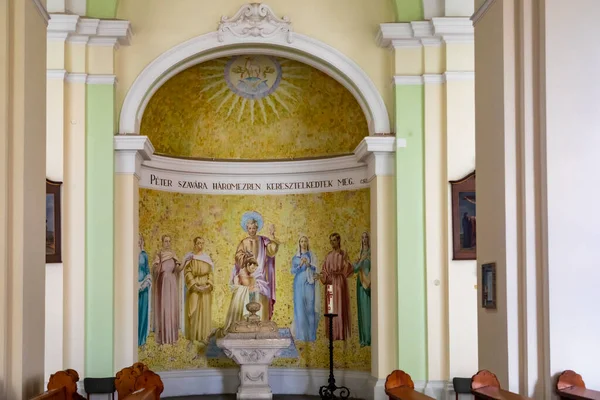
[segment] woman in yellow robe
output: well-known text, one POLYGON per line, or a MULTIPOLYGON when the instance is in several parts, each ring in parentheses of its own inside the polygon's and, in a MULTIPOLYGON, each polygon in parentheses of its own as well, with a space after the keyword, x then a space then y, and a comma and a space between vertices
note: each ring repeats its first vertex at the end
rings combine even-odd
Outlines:
POLYGON ((213 284, 212 277, 214 266, 212 259, 207 255, 203 253, 204 239, 197 236, 194 240, 194 251, 187 254, 184 259, 184 270, 185 282, 187 290, 185 309, 186 338, 191 341, 195 341, 207 343, 211 332, 211 311, 213 284))

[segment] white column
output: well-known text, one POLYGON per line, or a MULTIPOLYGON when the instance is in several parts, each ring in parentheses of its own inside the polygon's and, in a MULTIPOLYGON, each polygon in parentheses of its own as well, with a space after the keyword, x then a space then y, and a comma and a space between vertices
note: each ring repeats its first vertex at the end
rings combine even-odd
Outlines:
POLYGON ((138 311, 138 261, 139 249, 138 245, 139 217, 139 187, 140 171, 143 160, 149 160, 154 151, 154 149, 147 136, 131 135, 118 135, 114 137, 115 153, 115 260, 114 282, 115 286, 115 312, 114 335, 114 367, 115 371, 131 365, 137 361, 138 335, 137 331, 138 311))
MULTIPOLYGON (((398 367, 397 352, 397 303, 389 300, 396 298, 396 284, 397 280, 396 261, 396 220, 395 183, 394 174, 396 141, 401 139, 383 136, 379 137, 370 136, 363 139, 354 152, 359 160, 367 163, 368 169, 367 177, 370 183, 370 205, 372 260, 371 315, 371 356, 372 360, 371 373, 375 383, 373 393, 375 399, 386 399, 384 388, 385 379, 390 372, 398 367)), ((402 139, 400 146, 405 144, 402 139)))

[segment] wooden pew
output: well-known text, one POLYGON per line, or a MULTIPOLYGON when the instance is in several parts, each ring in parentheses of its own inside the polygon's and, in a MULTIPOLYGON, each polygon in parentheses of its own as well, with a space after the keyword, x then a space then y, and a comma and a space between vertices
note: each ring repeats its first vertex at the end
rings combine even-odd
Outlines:
POLYGON ((387 376, 385 384, 385 392, 390 400, 434 400, 430 397, 414 390, 414 384, 410 376, 401 370, 394 370, 391 374, 387 376))
POLYGON ((569 399, 582 400, 600 400, 600 391, 587 389, 581 375, 571 370, 566 370, 558 378, 556 386, 556 391, 561 400, 569 399))
POLYGON ((32 400, 84 400, 84 398, 77 393, 77 383, 79 380, 79 374, 74 370, 68 369, 63 371, 59 371, 51 375, 47 387, 47 391, 31 399, 32 400))
POLYGON ((502 389, 496 376, 488 370, 481 370, 471 378, 471 390, 476 400, 529 400, 531 399, 502 389))
POLYGON ((160 376, 151 371, 142 363, 137 362, 130 367, 124 368, 116 374, 115 384, 117 391, 119 400, 131 400, 129 396, 136 392, 135 395, 140 396, 142 392, 136 393, 142 389, 151 389, 142 395, 145 397, 135 397, 134 400, 156 400, 160 399, 160 395, 165 389, 160 376))

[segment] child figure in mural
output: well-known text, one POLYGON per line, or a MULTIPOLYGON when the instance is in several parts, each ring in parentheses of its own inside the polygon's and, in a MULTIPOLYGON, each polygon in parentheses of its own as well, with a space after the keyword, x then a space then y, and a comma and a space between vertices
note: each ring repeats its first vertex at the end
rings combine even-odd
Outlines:
POLYGON ((211 312, 213 284, 212 277, 214 270, 214 264, 210 256, 203 252, 205 242, 202 237, 197 237, 193 239, 194 249, 184 257, 183 268, 187 291, 185 305, 185 335, 188 340, 206 343, 211 332, 211 312))
POLYGON ((220 331, 218 336, 224 336, 235 322, 243 320, 248 313, 245 306, 251 301, 255 301, 261 304, 261 309, 258 314, 263 321, 268 320, 268 309, 269 299, 265 293, 268 288, 268 284, 262 275, 258 274, 259 268, 257 261, 253 257, 252 253, 248 252, 242 263, 242 267, 234 278, 234 282, 232 286, 233 291, 229 308, 226 317, 224 326, 220 331))
POLYGON ((371 260, 370 237, 368 232, 363 232, 361 239, 361 250, 359 259, 354 265, 354 272, 357 273, 357 302, 358 316, 359 338, 360 346, 362 347, 371 345, 371 260))
POLYGON ((238 245, 235 256, 235 264, 233 268, 231 277, 230 284, 234 284, 234 279, 239 273, 242 268, 249 252, 257 263, 257 269, 254 273, 255 277, 259 278, 265 281, 266 285, 259 287, 261 293, 269 302, 262 307, 268 311, 267 316, 264 320, 270 320, 273 314, 275 301, 276 285, 275 259, 279 248, 279 243, 275 236, 275 228, 272 224, 270 227, 270 238, 258 234, 264 224, 262 216, 257 211, 250 211, 243 214, 240 225, 248 235, 238 245))
MULTIPOLYGON (((333 340, 345 340, 351 336, 351 327, 350 310, 349 293, 347 279, 353 274, 354 270, 348 256, 347 252, 341 249, 341 236, 337 233, 332 233, 329 238, 332 249, 327 255, 322 266, 322 273, 317 275, 324 285, 333 285, 333 301, 334 313, 339 316, 333 319, 333 340)), ((329 327, 325 326, 326 337, 329 338, 329 327)), ((325 310, 327 306, 325 303, 325 310)))
POLYGON ((294 311, 293 328, 296 340, 312 342, 316 340, 316 330, 318 325, 320 314, 320 288, 316 283, 316 277, 318 272, 316 256, 309 250, 309 240, 307 236, 301 236, 298 243, 298 251, 292 259, 291 273, 294 275, 293 290, 294 311))
POLYGON ((144 248, 144 238, 140 233, 138 243, 140 251, 138 259, 138 282, 139 286, 138 299, 138 346, 142 346, 146 344, 149 331, 149 302, 151 283, 151 278, 148 255, 144 248))
POLYGON ((181 281, 180 276, 183 268, 176 255, 171 249, 171 237, 168 235, 162 235, 162 248, 156 255, 153 264, 153 269, 154 291, 153 289, 154 328, 156 341, 159 345, 166 344, 172 344, 178 341, 180 320, 180 305, 181 281))

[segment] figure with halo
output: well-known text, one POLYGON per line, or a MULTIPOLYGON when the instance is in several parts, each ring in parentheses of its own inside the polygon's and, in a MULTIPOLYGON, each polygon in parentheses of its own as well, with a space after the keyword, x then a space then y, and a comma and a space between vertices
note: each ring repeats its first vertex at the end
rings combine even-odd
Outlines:
POLYGON ((256 278, 260 281, 266 282, 266 285, 259 285, 258 290, 261 295, 259 298, 263 309, 260 313, 271 319, 273 315, 275 300, 276 286, 275 263, 275 258, 279 248, 279 242, 275 237, 275 227, 270 225, 269 230, 270 238, 262 235, 258 235, 264 224, 262 215, 255 211, 250 211, 243 214, 241 221, 241 227, 248 235, 246 238, 242 239, 237 248, 235 258, 235 263, 231 275, 230 284, 234 284, 235 277, 239 275, 244 266, 244 262, 248 260, 248 254, 252 255, 257 264, 256 268, 252 274, 256 278))
POLYGON ((320 287, 317 283, 318 263, 316 257, 309 247, 309 240, 307 236, 301 235, 298 242, 298 250, 292 259, 291 273, 295 276, 293 285, 294 315, 293 324, 296 340, 312 342, 316 341, 316 332, 320 316, 320 287))

